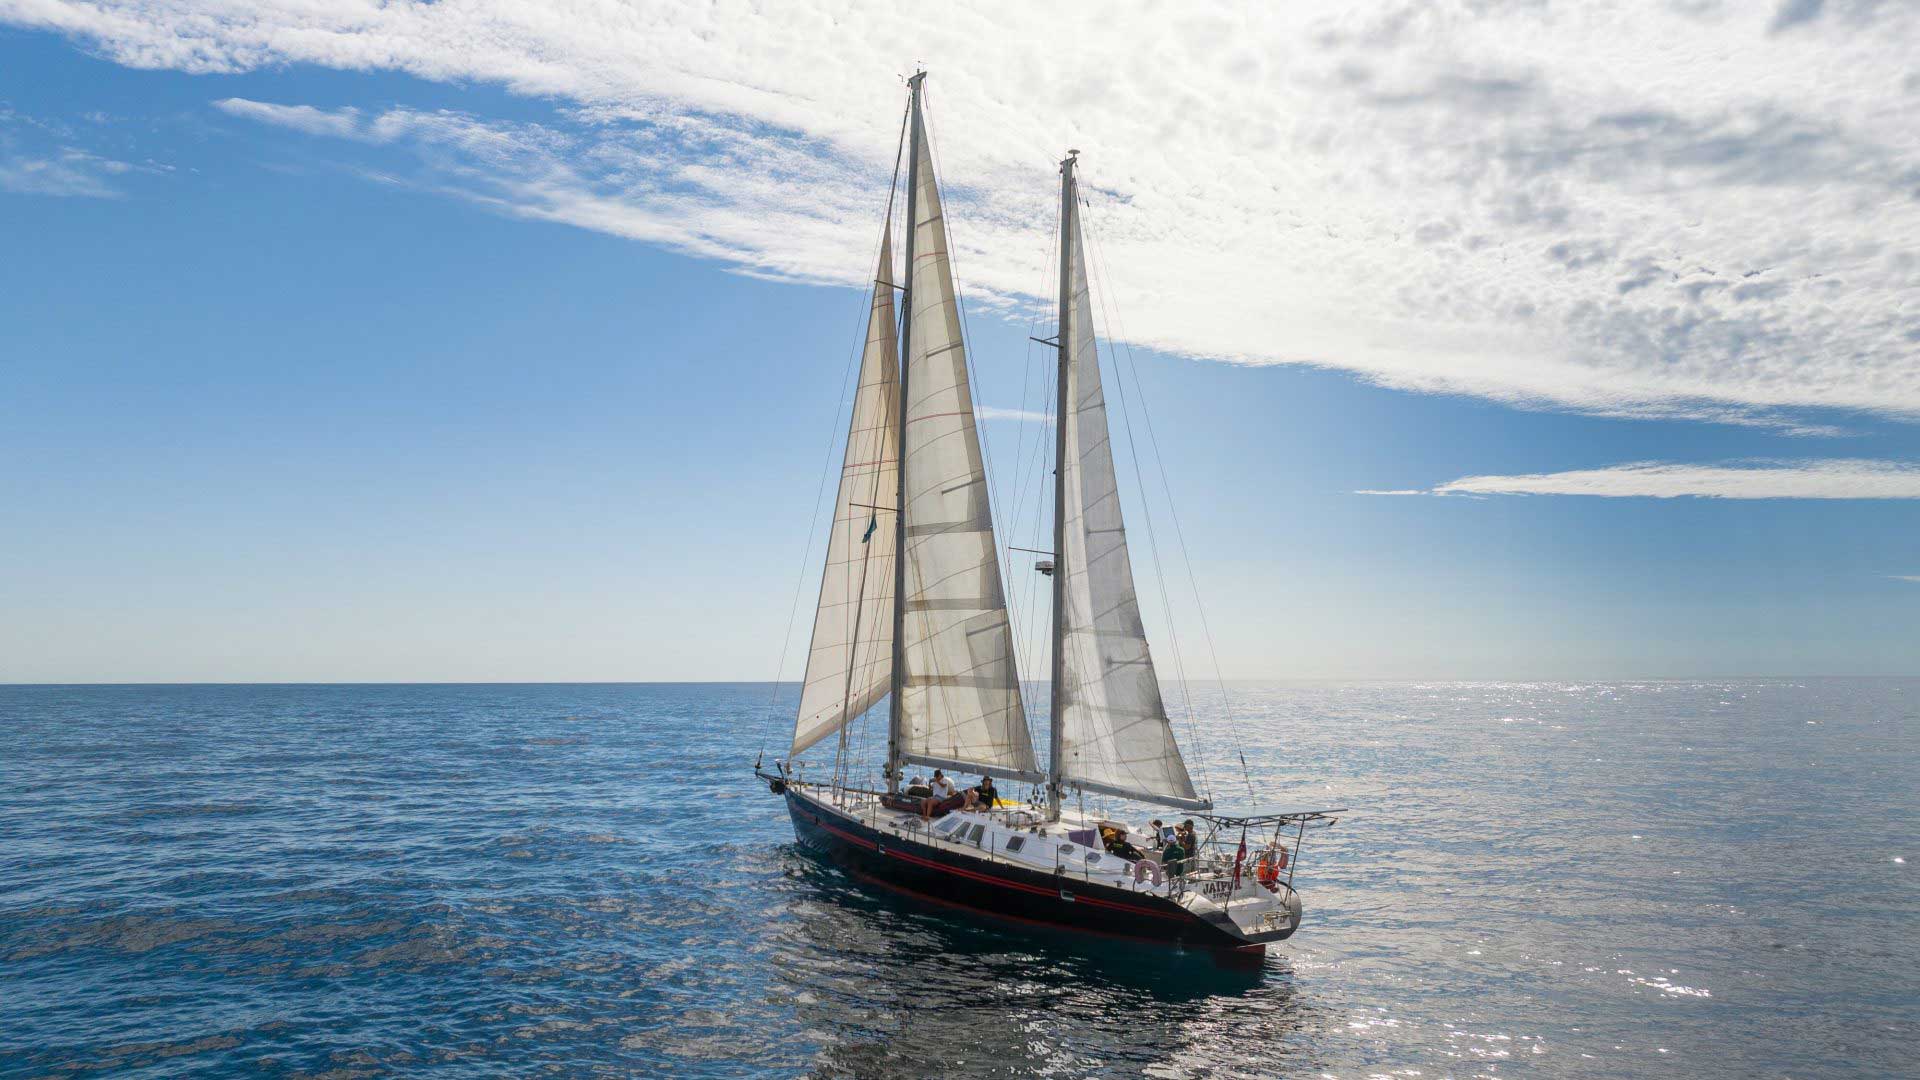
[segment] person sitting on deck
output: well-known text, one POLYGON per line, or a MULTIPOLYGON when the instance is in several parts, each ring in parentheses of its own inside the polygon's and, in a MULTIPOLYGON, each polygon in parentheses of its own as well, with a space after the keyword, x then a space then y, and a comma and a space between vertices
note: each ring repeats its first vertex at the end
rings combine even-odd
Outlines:
POLYGON ((998 795, 991 776, 983 776, 981 782, 974 788, 968 790, 969 799, 968 809, 992 810, 998 795))
POLYGON ((1100 825, 1099 832, 1103 847, 1109 853, 1130 861, 1139 861, 1144 855, 1127 840, 1121 830, 1111 825, 1100 825))
POLYGON ((931 785, 931 798, 943 801, 955 795, 955 786, 950 778, 946 777, 942 770, 934 769, 931 785))

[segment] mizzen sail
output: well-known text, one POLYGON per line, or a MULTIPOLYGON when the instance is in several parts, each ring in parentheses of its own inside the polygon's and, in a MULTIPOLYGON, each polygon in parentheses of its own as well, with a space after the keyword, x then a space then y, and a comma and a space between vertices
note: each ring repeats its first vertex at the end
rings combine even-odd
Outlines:
POLYGON ((791 755, 797 756, 876 704, 889 692, 892 667, 895 531, 891 508, 896 495, 899 400, 891 234, 889 229, 882 239, 865 350, 855 394, 791 755))
POLYGON ((904 360, 904 586, 902 591, 899 712, 895 734, 899 759, 1029 780, 1040 779, 1019 691, 1012 640, 994 537, 986 475, 974 413, 960 314, 950 266, 947 231, 924 125, 915 122, 911 139, 912 223, 908 337, 904 360))
POLYGON ((1049 768, 1059 783, 1092 791, 1199 809, 1211 804, 1196 793, 1168 719, 1141 619, 1121 509, 1095 341, 1091 301, 1077 195, 1069 163, 1062 235, 1069 247, 1061 326, 1063 427, 1060 466, 1062 527, 1058 530, 1060 581, 1053 719, 1056 760, 1049 768))

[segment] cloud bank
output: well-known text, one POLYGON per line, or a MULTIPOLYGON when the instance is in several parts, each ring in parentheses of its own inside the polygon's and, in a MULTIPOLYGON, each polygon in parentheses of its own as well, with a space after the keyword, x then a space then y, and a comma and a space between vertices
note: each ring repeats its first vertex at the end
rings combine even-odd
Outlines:
POLYGON ((1429 490, 1359 491, 1369 495, 1576 495, 1610 497, 1757 499, 1920 499, 1920 465, 1864 459, 1837 459, 1813 461, 1767 461, 1710 465, 1640 462, 1593 469, 1536 474, 1471 476, 1441 484, 1429 490))
POLYGON ((862 283, 893 157, 903 71, 926 62, 959 273, 983 302, 1045 304, 1055 162, 1067 145, 1082 148, 1100 286, 1133 341, 1203 358, 1338 367, 1387 386, 1611 415, 1688 417, 1801 429, 1810 408, 1920 418, 1920 78, 1912 70, 1920 13, 1905 4, 1622 3, 1609 6, 1271 4, 1258 14, 1121 3, 1083 14, 1036 5, 783 4, 764 8, 578 0, 559 9, 525 0, 433 4, 303 0, 0 0, 0 21, 63 33, 121 64, 207 74, 295 63, 494 84, 552 104, 541 122, 399 108, 221 101, 225 112, 330 138, 375 143, 411 154, 413 182, 516 213, 659 243, 782 279, 862 283))

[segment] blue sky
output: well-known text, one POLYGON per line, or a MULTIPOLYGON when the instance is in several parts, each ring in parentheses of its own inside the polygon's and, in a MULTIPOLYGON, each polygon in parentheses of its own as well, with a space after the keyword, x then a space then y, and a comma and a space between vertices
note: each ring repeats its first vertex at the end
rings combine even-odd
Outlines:
MULTIPOLYGON (((273 35, 172 27, 178 13, 134 4, 138 28, 89 29, 0 3, 0 663, 0 681, 731 679, 773 675, 865 301, 854 287, 877 225, 900 100, 891 67, 839 75, 874 106, 853 116, 803 92, 806 71, 704 100, 674 85, 615 88, 589 56, 577 84, 501 60, 497 72, 303 53, 273 35)), ((1663 262, 1661 285, 1632 286, 1649 263, 1603 226, 1627 219, 1571 180, 1508 175, 1496 221, 1558 189, 1579 229, 1457 245, 1459 274, 1508 275, 1433 303, 1467 315, 1419 328, 1431 282, 1458 281, 1369 233, 1330 248, 1273 249, 1273 281, 1224 305, 1209 266, 1249 256, 1205 244, 1217 200, 1180 204, 1163 176, 1084 145, 1108 262, 1097 281, 1140 346, 1118 357, 1149 405, 1222 666, 1229 677, 1571 678, 1920 672, 1920 396, 1903 330, 1916 315, 1912 201, 1820 203, 1875 168, 1920 170, 1910 133, 1897 132, 1833 176, 1722 177, 1721 200, 1799 198, 1872 234, 1825 255, 1856 284, 1799 303, 1782 291, 1727 309, 1663 262), (1479 266, 1504 245, 1559 265, 1611 259, 1620 282, 1575 283, 1479 266), (1312 314, 1290 307, 1316 277, 1335 277, 1353 298, 1313 296, 1312 314), (1353 263, 1403 266, 1401 277, 1339 279, 1353 263), (1835 338, 1833 311, 1857 328, 1885 316, 1873 339, 1835 338), (1552 316, 1518 340, 1490 337, 1504 324, 1552 316), (1677 298, 1616 318, 1663 286, 1677 298)), ((961 78, 936 110, 982 406, 1038 410, 1046 277, 1048 171, 992 157, 961 78)), ((1040 427, 1009 417, 986 421, 1007 534, 1029 544, 1038 524, 1013 466, 1040 427)), ((1727 132, 1674 121, 1652 169, 1679 177, 1700 154, 1775 152, 1764 124, 1730 152, 1727 132)), ((1365 214, 1338 202, 1289 199, 1283 175, 1265 195, 1323 243, 1365 214)), ((1466 89, 1406 60, 1427 82, 1540 137, 1483 69, 1466 89)), ((1178 554, 1164 550, 1176 623, 1193 669, 1210 672, 1178 554)), ((1405 217, 1475 233, 1476 188, 1405 217)), ((1848 102, 1829 115, 1777 121, 1839 139, 1848 102)), ((1153 479, 1148 495, 1163 544, 1172 524, 1153 479)), ((1787 139, 1803 162, 1823 145, 1787 139)))

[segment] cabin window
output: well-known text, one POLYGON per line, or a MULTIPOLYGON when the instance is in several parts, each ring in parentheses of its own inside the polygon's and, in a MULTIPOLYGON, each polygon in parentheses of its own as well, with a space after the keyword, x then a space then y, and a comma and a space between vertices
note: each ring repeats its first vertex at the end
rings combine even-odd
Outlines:
POLYGON ((1024 843, 1024 836, 1015 835, 1010 837, 1006 840, 1005 847, 1005 851, 1016 853, 1022 850, 1024 843))
POLYGON ((982 823, 972 825, 968 839, 973 843, 977 845, 981 842, 985 827, 982 823))
POLYGON ((1074 845, 1069 843, 1064 843, 1059 846, 1059 853, 1064 856, 1073 854, 1076 849, 1074 845))
POLYGON ((950 819, 941 823, 935 827, 935 832, 943 835, 951 832, 963 823, 958 819, 950 819))
POLYGON ((1101 857, 1098 853, 1090 852, 1086 856, 1085 863, 1090 866, 1098 865, 1101 857))

